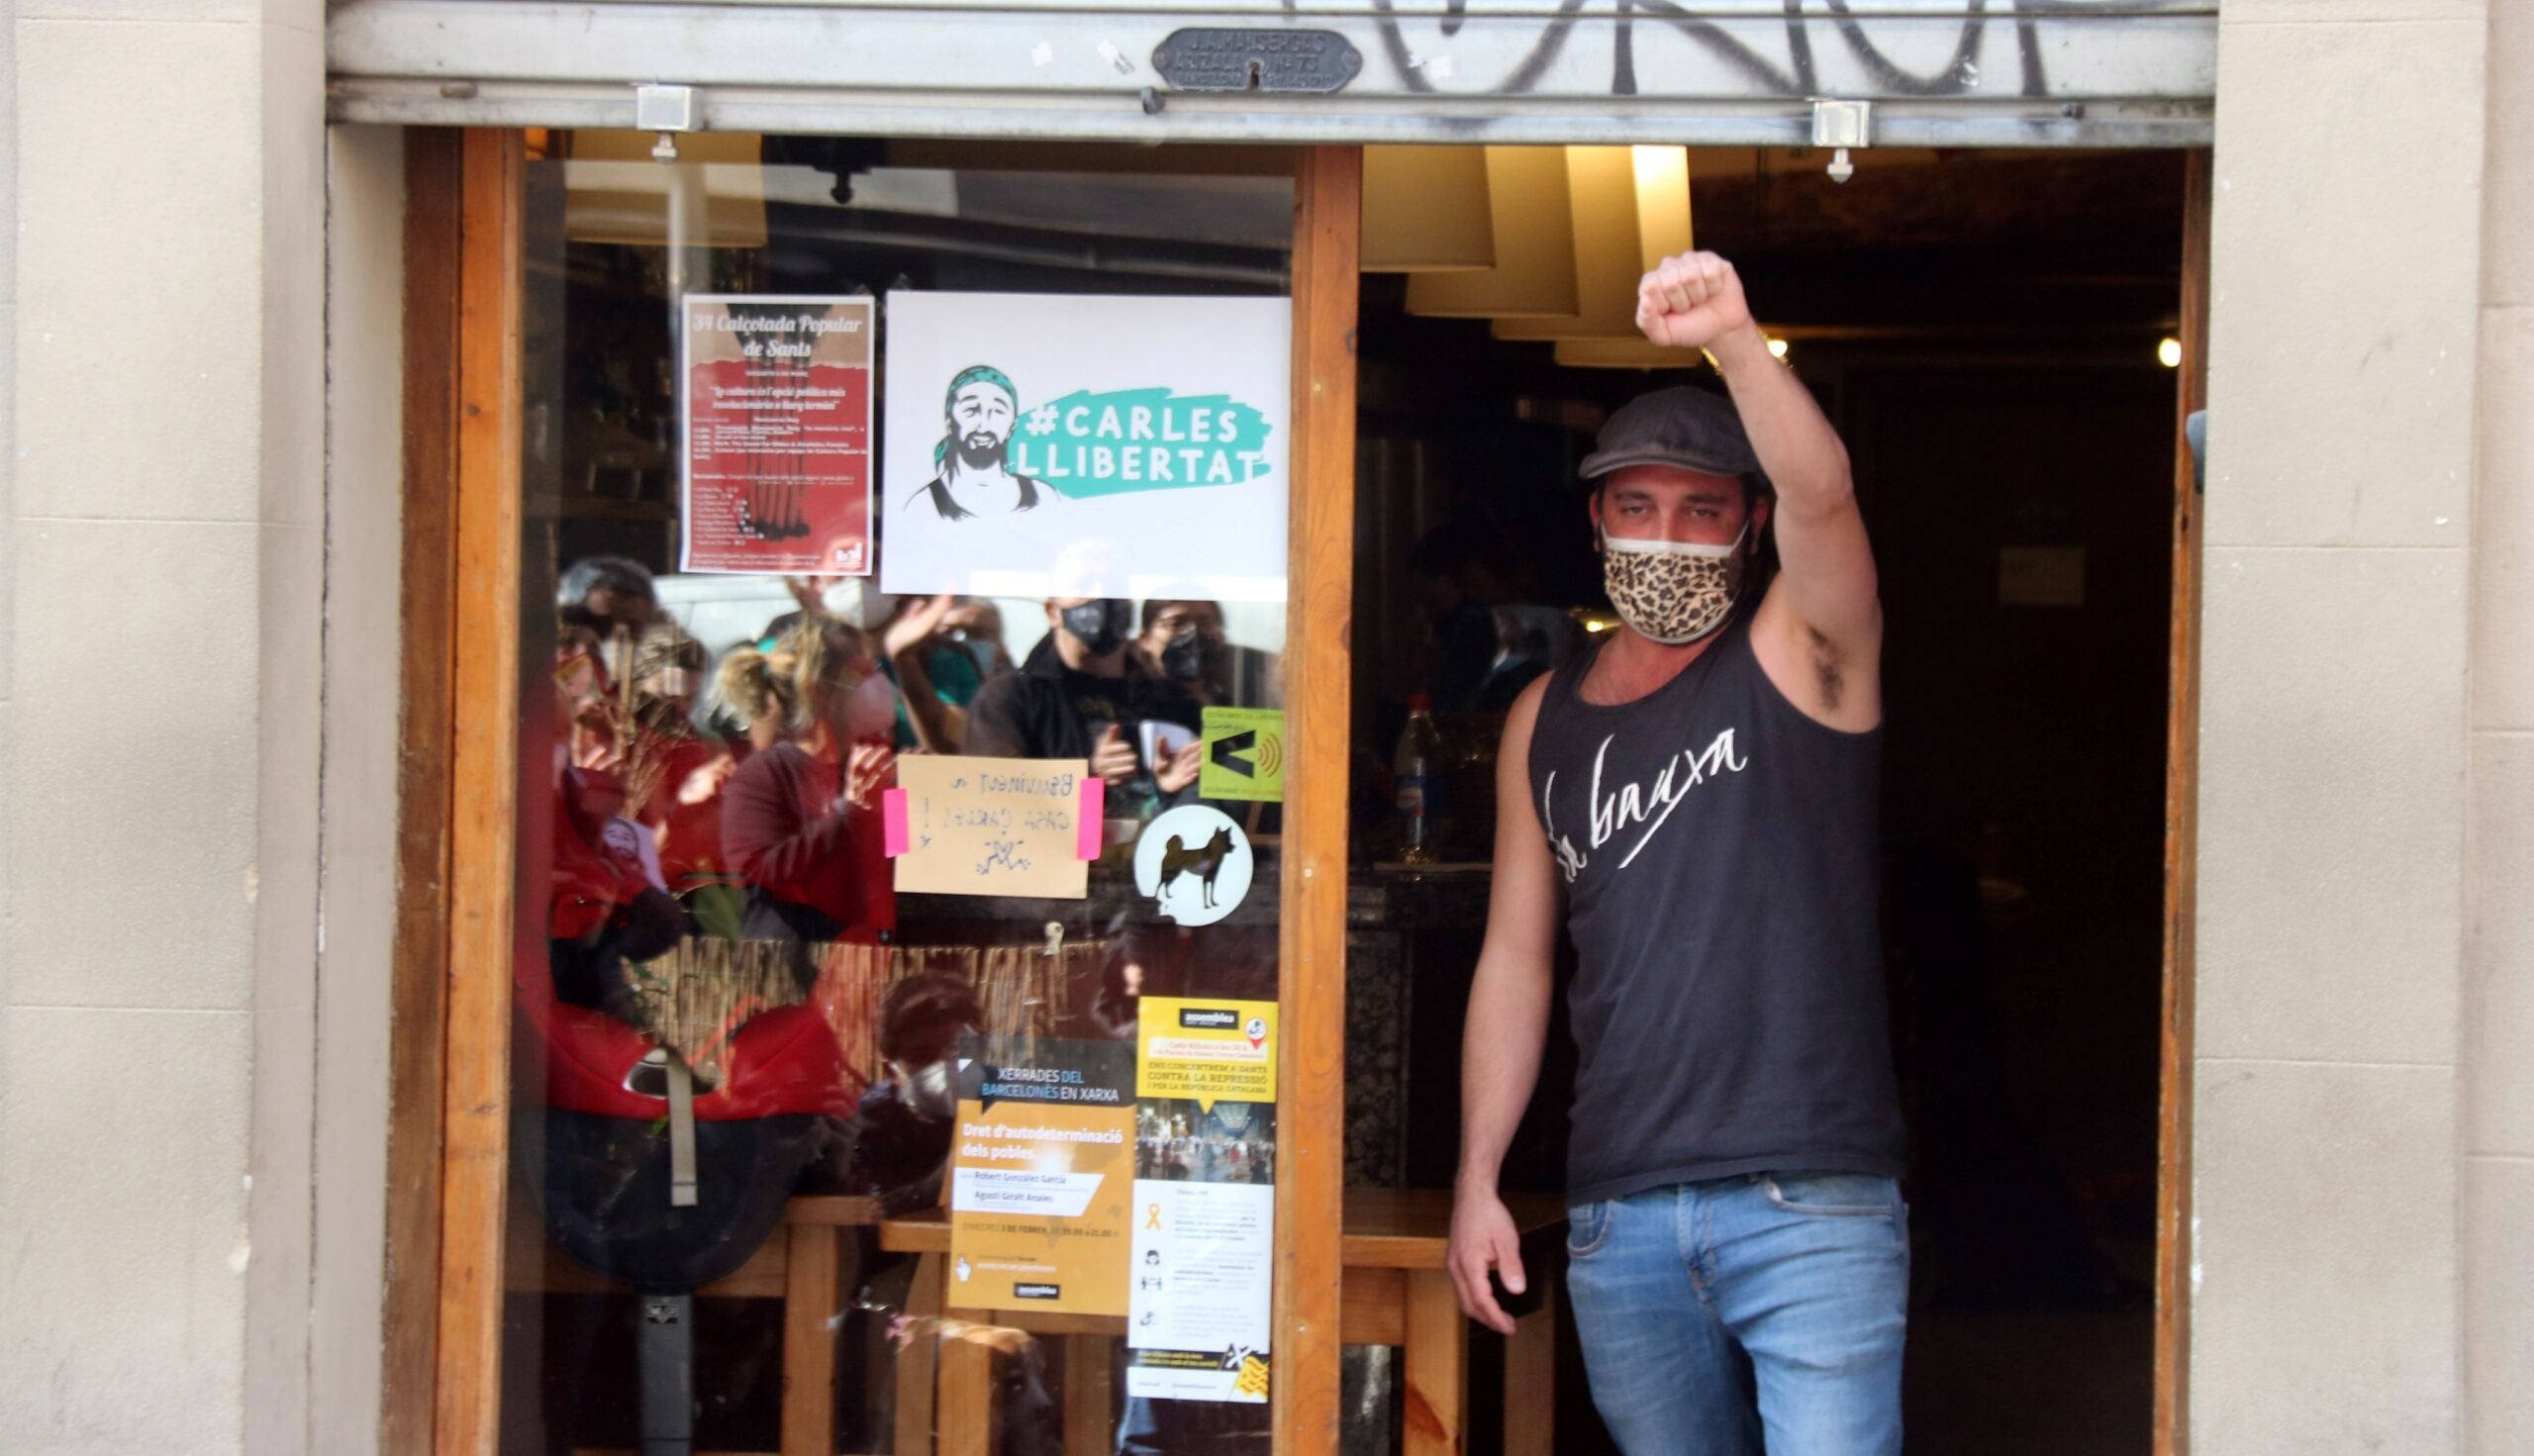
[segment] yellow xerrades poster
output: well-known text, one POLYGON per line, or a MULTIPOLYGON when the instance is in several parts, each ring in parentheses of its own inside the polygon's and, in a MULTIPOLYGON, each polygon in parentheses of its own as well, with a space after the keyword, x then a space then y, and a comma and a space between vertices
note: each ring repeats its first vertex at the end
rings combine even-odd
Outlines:
POLYGON ((1127 1313, 1127 1222, 1132 1195, 1134 1118, 1132 1047, 1118 1043, 1032 1038, 992 1038, 962 1068, 957 1135, 952 1154, 952 1308, 1026 1309, 1118 1315, 1127 1313))

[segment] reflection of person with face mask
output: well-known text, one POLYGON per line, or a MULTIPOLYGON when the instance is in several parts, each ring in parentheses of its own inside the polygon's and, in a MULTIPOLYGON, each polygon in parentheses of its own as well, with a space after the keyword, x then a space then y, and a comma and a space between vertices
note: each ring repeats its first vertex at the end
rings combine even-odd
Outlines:
POLYGON ((731 776, 724 795, 723 837, 731 868, 750 887, 742 933, 749 938, 870 941, 894 924, 894 899, 889 888, 877 811, 880 792, 895 781, 895 752, 887 739, 894 723, 895 694, 851 629, 829 620, 805 618, 786 632, 771 652, 744 645, 727 656, 718 674, 721 696, 745 720, 755 752, 731 776))
POLYGON ((1153 732, 1143 735, 1155 744, 1154 784, 1168 807, 1193 801, 1205 751, 1199 739, 1206 706, 1228 702, 1229 656, 1219 606, 1209 600, 1154 599, 1144 602, 1133 653, 1135 714, 1139 720, 1173 727, 1177 731, 1165 739, 1153 732), (1159 744, 1165 740, 1179 743, 1175 751, 1163 752, 1159 744))
POLYGON ((702 644, 673 623, 660 621, 644 631, 634 651, 632 765, 627 772, 630 815, 652 830, 668 888, 681 894, 721 873, 726 866, 721 834, 722 795, 745 748, 706 733, 696 726, 694 712, 710 660, 702 644))
POLYGON ((646 567, 626 557, 594 556, 576 560, 562 571, 557 588, 558 623, 567 634, 587 633, 612 679, 622 682, 632 670, 634 644, 661 617, 654 581, 646 567))
POLYGON ((1007 456, 1019 412, 1017 388, 1005 373, 989 365, 974 365, 955 375, 944 395, 944 436, 935 448, 936 475, 908 498, 908 507, 926 500, 944 521, 962 521, 978 516, 1029 511, 1060 497, 1031 478, 1011 471, 1007 456))
POLYGON ((1156 598, 1145 602, 1136 648, 1140 663, 1155 679, 1175 686, 1203 706, 1228 702, 1230 654, 1219 606, 1212 601, 1156 598))
POLYGON ((963 750, 971 754, 1038 758, 1082 758, 1107 783, 1117 815, 1139 813, 1195 781, 1198 763, 1174 759, 1154 770, 1141 762, 1131 633, 1134 619, 1131 604, 1118 597, 1056 597, 1045 602, 1050 631, 1017 672, 989 681, 969 707, 963 750))
POLYGON ((569 1004, 622 1012, 625 963, 658 956, 688 929, 686 913, 666 893, 659 856, 648 831, 626 817, 628 772, 639 755, 630 749, 637 732, 614 693, 588 630, 562 627, 553 674, 556 720, 568 728, 551 760, 554 831, 548 845, 552 894, 548 909, 546 954, 556 997, 569 1004))
POLYGON ((892 1210, 926 1207, 937 1201, 938 1180, 949 1153, 957 1106, 955 1059, 958 1037, 976 1032, 984 1017, 973 990, 960 979, 936 971, 908 976, 891 985, 882 999, 877 1036, 886 1074, 865 1093, 858 1111, 859 1129, 850 1182, 855 1191, 878 1194, 892 1210))

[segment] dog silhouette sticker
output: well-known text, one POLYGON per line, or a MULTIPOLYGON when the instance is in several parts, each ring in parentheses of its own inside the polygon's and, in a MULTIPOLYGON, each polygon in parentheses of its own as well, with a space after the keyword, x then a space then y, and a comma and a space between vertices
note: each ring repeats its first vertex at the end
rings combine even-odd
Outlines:
POLYGON ((1138 839, 1134 861, 1137 890, 1154 900, 1160 913, 1177 923, 1193 926, 1214 923, 1233 914, 1247 894, 1253 876, 1253 851, 1245 834, 1229 817, 1208 806, 1192 805, 1168 811, 1147 825, 1138 839))

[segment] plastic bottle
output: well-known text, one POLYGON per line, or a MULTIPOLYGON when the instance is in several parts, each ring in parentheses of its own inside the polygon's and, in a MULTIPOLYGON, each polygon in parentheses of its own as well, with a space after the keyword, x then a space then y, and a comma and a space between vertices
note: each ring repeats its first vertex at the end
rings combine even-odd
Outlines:
POLYGON ((1410 715, 1399 741, 1394 762, 1397 807, 1400 819, 1403 862, 1427 863, 1435 861, 1439 825, 1437 798, 1444 766, 1444 744, 1432 717, 1430 696, 1418 693, 1410 698, 1410 715))

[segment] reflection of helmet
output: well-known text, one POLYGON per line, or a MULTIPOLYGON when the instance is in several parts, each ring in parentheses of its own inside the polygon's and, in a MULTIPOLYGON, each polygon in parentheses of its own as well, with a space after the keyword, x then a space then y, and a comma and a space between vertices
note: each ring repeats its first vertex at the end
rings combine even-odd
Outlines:
POLYGON ((690 1207, 673 1207, 668 1098, 635 1075, 656 1044, 636 1028, 599 1011, 558 1003, 525 956, 514 994, 528 1035, 518 1041, 524 1056, 542 1056, 545 1107, 544 1213, 563 1251, 595 1271, 652 1291, 681 1291, 723 1277, 743 1264, 775 1227, 802 1174, 825 1156, 859 1095, 832 1030, 813 1006, 784 1007, 751 1018, 727 1043, 718 1088, 698 1084, 693 1101, 698 1201, 690 1207))
POLYGON ((916 1033, 926 1027, 944 1025, 975 1025, 983 1021, 983 1013, 973 988, 964 980, 944 972, 923 972, 904 977, 886 988, 879 1011, 878 1043, 883 1056, 893 1059, 903 1056, 916 1033))

